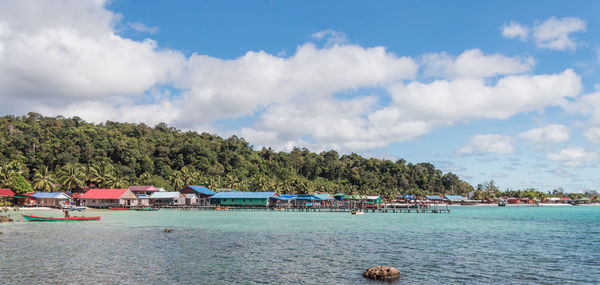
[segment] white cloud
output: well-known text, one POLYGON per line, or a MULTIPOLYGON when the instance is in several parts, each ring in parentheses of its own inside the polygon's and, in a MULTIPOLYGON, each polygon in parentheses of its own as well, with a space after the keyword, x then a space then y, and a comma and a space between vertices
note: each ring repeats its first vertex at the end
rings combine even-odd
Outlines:
POLYGON ((573 33, 586 31, 586 23, 581 19, 573 17, 569 17, 558 19, 555 16, 533 26, 533 36, 538 47, 556 50, 575 50, 577 43, 570 35, 573 33))
POLYGON ((326 39, 327 40, 326 45, 330 46, 338 44, 339 45, 346 44, 349 42, 346 34, 342 32, 329 29, 325 30, 324 30, 314 33, 313 33, 311 37, 315 39, 320 40, 326 39))
POLYGON ((0 19, 4 20, 0 40, 0 98, 3 102, 0 112, 10 112, 29 111, 39 106, 60 108, 65 105, 92 100, 105 100, 110 95, 137 96, 157 85, 166 83, 176 77, 186 58, 178 51, 160 50, 153 40, 135 41, 121 37, 114 32, 114 26, 120 17, 103 8, 103 1, 0 1, 0 19))
POLYGON ((456 151, 456 154, 460 156, 469 155, 482 155, 494 153, 499 154, 510 154, 514 153, 515 149, 512 143, 512 138, 509 136, 494 134, 478 134, 471 138, 468 144, 462 147, 456 151))
POLYGON ((154 26, 147 26, 144 24, 140 22, 129 23, 129 27, 135 31, 141 33, 145 33, 154 34, 159 32, 159 28, 154 26))
POLYGON ((540 147, 544 145, 558 143, 568 141, 570 137, 570 133, 569 128, 563 125, 557 124, 553 124, 529 130, 518 134, 518 138, 526 140, 531 144, 536 147, 540 147))
POLYGON ((584 148, 578 147, 574 147, 572 148, 566 148, 557 153, 548 153, 546 157, 550 160, 560 162, 567 166, 581 166, 588 162, 594 161, 598 159, 599 155, 597 152, 585 150, 584 148))
POLYGON ((592 127, 585 132, 584 135, 588 141, 596 144, 600 144, 600 127, 592 127))
POLYGON ((482 51, 478 49, 471 49, 464 52, 456 58, 450 56, 445 53, 429 54, 423 56, 424 72, 424 76, 461 78, 465 77, 476 78, 523 73, 529 71, 535 64, 535 60, 531 57, 524 58, 516 57, 507 57, 500 54, 484 55, 482 51))
POLYGON ((555 17, 551 17, 543 21, 537 21, 531 28, 514 21, 512 21, 508 24, 504 24, 501 28, 503 37, 512 39, 517 38, 524 42, 529 38, 529 34, 531 34, 534 42, 537 47, 555 50, 575 50, 578 44, 572 35, 573 33, 584 32, 586 31, 586 24, 584 20, 574 17, 567 17, 559 19, 555 17))
POLYGON ((501 27, 503 37, 512 39, 517 38, 521 40, 522 41, 526 41, 528 37, 530 32, 529 28, 518 23, 514 21, 509 22, 511 23, 506 23, 501 27))
POLYGON ((263 51, 250 51, 235 59, 222 59, 196 53, 187 58, 181 51, 164 49, 151 39, 138 41, 121 36, 117 31, 121 25, 121 16, 106 9, 104 1, 74 1, 62 0, 36 1, 0 1, 0 113, 18 114, 33 111, 54 115, 75 115, 97 122, 108 119, 112 120, 154 123, 162 121, 181 128, 204 130, 223 119, 258 118, 244 128, 226 131, 247 136, 252 143, 288 149, 292 146, 310 146, 316 149, 334 148, 345 151, 377 149, 395 142, 411 140, 427 133, 436 128, 479 119, 504 119, 521 112, 540 111, 549 106, 566 105, 566 98, 577 96, 582 88, 579 75, 569 69, 557 74, 528 75, 535 63, 532 58, 510 57, 499 54, 487 54, 477 49, 468 50, 455 57, 444 53, 424 56, 424 71, 436 76, 434 81, 419 82, 419 65, 411 58, 397 55, 381 47, 364 47, 348 43, 343 33, 327 30, 315 33, 314 38, 329 41, 322 49, 311 43, 302 44, 290 55, 277 56, 263 51), (173 95, 164 90, 183 90, 173 95))
POLYGON ((257 52, 250 52, 239 58, 232 60, 224 60, 203 55, 194 55, 190 58, 186 76, 181 85, 189 90, 183 95, 189 107, 189 114, 196 120, 212 120, 220 118, 233 118, 252 114, 256 109, 297 98, 304 98, 308 96, 315 98, 324 98, 338 92, 363 88, 372 88, 381 87, 392 82, 415 77, 418 66, 411 58, 399 57, 386 51, 384 47, 365 48, 353 45, 337 45, 320 49, 309 43, 300 46, 294 55, 288 58, 277 57, 263 51, 257 52))

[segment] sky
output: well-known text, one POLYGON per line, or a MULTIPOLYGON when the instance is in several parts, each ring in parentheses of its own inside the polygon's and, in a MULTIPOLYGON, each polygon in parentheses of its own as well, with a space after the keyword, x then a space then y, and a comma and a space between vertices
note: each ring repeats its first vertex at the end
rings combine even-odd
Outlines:
POLYGON ((600 19, 599 1, 251 1, 15 0, 0 0, 0 115, 23 115, 33 111, 49 116, 78 116, 96 124, 109 120, 155 125, 162 122, 181 129, 212 133, 225 137, 240 135, 256 148, 269 147, 283 152, 301 146, 317 152, 333 149, 342 154, 357 153, 367 157, 395 160, 402 158, 413 163, 430 162, 445 172, 452 172, 474 185, 493 179, 501 189, 535 188, 544 192, 560 187, 570 192, 600 189, 600 19))

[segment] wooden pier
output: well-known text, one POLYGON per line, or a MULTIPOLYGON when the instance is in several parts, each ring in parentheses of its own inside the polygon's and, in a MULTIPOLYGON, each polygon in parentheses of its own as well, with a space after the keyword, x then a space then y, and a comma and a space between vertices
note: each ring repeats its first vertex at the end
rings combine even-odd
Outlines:
POLYGON ((393 205, 382 204, 382 205, 371 206, 347 205, 338 206, 334 205, 332 206, 328 205, 310 206, 305 207, 299 206, 290 206, 258 207, 230 206, 208 205, 196 206, 198 205, 174 206, 160 206, 159 209, 184 210, 209 211, 270 211, 293 212, 319 212, 342 213, 349 213, 356 211, 366 213, 450 213, 450 210, 446 204, 441 205, 437 204, 393 205))

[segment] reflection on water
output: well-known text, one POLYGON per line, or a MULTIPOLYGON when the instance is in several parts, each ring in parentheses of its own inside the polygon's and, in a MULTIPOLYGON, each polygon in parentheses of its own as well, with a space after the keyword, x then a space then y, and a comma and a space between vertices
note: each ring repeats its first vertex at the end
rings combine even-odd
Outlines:
MULTIPOLYGON (((451 214, 368 214, 356 216, 345 213, 216 212, 192 211, 123 212, 103 211, 87 211, 87 215, 101 215, 101 221, 48 223, 20 222, 0 225, 0 278, 9 284, 52 283, 116 283, 197 284, 260 283, 359 284, 368 283, 361 275, 366 268, 377 265, 387 265, 399 268, 402 274, 399 283, 418 284, 449 283, 542 283, 565 284, 595 283, 600 275, 600 207, 545 207, 539 208, 517 207, 454 207, 451 214), (174 228, 172 233, 163 233, 164 228, 174 228)), ((36 215, 60 216, 60 211, 35 211, 36 215)))

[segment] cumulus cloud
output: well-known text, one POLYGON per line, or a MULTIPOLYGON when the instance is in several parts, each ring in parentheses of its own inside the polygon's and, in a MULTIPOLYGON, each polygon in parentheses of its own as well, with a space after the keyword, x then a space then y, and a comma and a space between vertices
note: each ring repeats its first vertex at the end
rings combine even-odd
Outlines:
POLYGON ((563 142, 569 140, 570 136, 570 132, 569 128, 563 125, 557 124, 553 124, 529 130, 518 134, 518 138, 526 140, 532 145, 536 147, 540 147, 545 145, 563 142))
POLYGON ((572 17, 567 17, 559 19, 555 17, 551 17, 543 21, 537 21, 531 28, 513 21, 501 27, 503 37, 514 39, 515 37, 525 42, 531 35, 535 44, 539 48, 543 48, 562 51, 565 50, 575 50, 578 44, 571 34, 586 31, 586 22, 580 18, 572 17))
POLYGON ((160 49, 153 40, 135 41, 120 36, 115 33, 115 26, 120 16, 103 8, 103 1, 25 1, 0 1, 0 27, 0 46, 0 98, 3 102, 0 112, 10 112, 29 111, 39 106, 61 108, 65 105, 79 103, 86 101, 95 102, 114 95, 125 96, 137 96, 157 85, 164 84, 175 78, 185 62, 185 58, 180 52, 160 49))
POLYGON ((456 151, 456 154, 460 156, 469 155, 483 155, 495 153, 496 154, 510 154, 514 153, 515 149, 512 143, 512 139, 510 136, 494 134, 478 134, 471 138, 468 144, 462 147, 456 151))
POLYGON ((533 36, 538 47, 556 50, 574 50, 577 45, 576 41, 571 37, 571 33, 582 32, 586 30, 586 23, 581 19, 574 17, 568 17, 559 19, 552 17, 533 26, 533 36))
MULTIPOLYGON (((52 115, 76 115, 96 122, 112 120, 154 123, 161 121, 186 129, 206 130, 221 120, 247 118, 254 120, 240 129, 217 131, 241 134, 254 144, 289 149, 293 146, 309 146, 319 149, 333 148, 344 151, 356 151, 380 148, 392 143, 414 139, 436 128, 479 119, 504 119, 522 112, 540 111, 549 106, 566 105, 567 99, 579 95, 581 88, 581 78, 570 69, 554 74, 529 74, 536 63, 529 57, 510 57, 499 54, 486 54, 478 49, 468 50, 458 55, 441 53, 422 56, 424 76, 419 73, 420 65, 411 58, 395 54, 382 47, 365 47, 349 43, 342 32, 326 30, 313 34, 314 41, 328 40, 323 48, 311 43, 301 44, 288 56, 270 54, 264 51, 249 51, 235 59, 223 59, 195 53, 187 57, 180 51, 161 48, 153 39, 133 40, 118 34, 122 16, 107 10, 105 1, 80 1, 56 0, 42 1, 0 1, 0 112, 16 114, 34 111, 52 115), (426 82, 416 80, 425 77, 426 82)), ((135 24, 133 29, 152 33, 152 28, 135 24)))
POLYGON ((583 166, 585 163, 597 160, 599 158, 599 154, 597 152, 585 150, 584 148, 580 147, 564 148, 560 152, 554 153, 548 153, 546 157, 550 160, 560 162, 567 166, 583 166))
POLYGON ((525 41, 528 39, 530 31, 528 27, 520 24, 514 21, 509 22, 511 23, 506 23, 501 27, 502 35, 503 37, 512 39, 517 38, 521 40, 521 41, 525 41))
POLYGON ((440 53, 428 54, 423 56, 424 72, 424 76, 439 77, 450 77, 454 78, 461 77, 479 78, 492 76, 524 73, 530 70, 535 64, 535 60, 531 57, 522 58, 520 57, 509 57, 499 54, 486 55, 478 49, 467 50, 457 57, 452 57, 445 53, 440 53))

